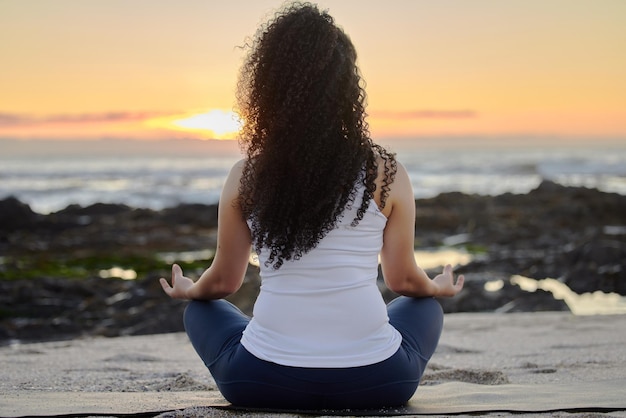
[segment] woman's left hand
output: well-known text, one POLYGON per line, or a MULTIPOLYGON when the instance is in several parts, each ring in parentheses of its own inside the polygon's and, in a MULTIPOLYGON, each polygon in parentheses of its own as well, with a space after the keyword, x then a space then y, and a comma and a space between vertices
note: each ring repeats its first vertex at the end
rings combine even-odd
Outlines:
POLYGON ((452 266, 449 264, 444 267, 443 272, 435 277, 432 282, 436 285, 437 290, 435 296, 440 297, 452 297, 459 293, 462 290, 464 282, 464 275, 459 275, 455 281, 452 266))
POLYGON ((171 286, 165 278, 160 278, 160 283, 165 293, 172 298, 177 299, 191 299, 189 290, 195 285, 194 281, 187 277, 183 276, 183 272, 180 266, 176 264, 172 264, 172 271, 171 286))

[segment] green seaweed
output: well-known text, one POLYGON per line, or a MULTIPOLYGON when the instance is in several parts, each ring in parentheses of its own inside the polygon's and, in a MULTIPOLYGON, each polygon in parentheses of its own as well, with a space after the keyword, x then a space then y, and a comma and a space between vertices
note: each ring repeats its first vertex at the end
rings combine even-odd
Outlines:
MULTIPOLYGON (((134 270, 137 274, 137 278, 141 278, 151 273, 156 273, 168 275, 171 266, 156 255, 158 254, 108 253, 104 254, 61 255, 57 254, 37 254, 13 256, 5 256, 0 266, 0 280, 34 279, 45 277, 58 277, 77 280, 100 276, 100 270, 108 270, 116 267, 126 270, 134 270)), ((213 259, 201 259, 189 261, 178 262, 184 270, 190 271, 204 269, 210 265, 213 259)))
POLYGON ((469 243, 465 243, 460 247, 465 248, 465 249, 468 253, 476 255, 481 255, 486 254, 490 251, 486 245, 480 244, 469 243))

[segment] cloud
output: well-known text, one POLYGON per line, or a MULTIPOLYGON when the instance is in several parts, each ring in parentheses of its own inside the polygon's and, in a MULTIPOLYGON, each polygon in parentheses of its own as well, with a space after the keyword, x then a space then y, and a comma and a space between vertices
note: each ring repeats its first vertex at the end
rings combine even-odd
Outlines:
POLYGON ((0 126, 11 126, 24 124, 25 121, 26 123, 28 118, 23 115, 15 114, 4 113, 0 113, 0 126))
MULTIPOLYGON (((55 124, 121 123, 147 120, 153 118, 170 116, 174 115, 179 116, 181 112, 166 112, 144 111, 133 112, 125 111, 113 111, 111 112, 38 115, 0 112, 0 127, 32 127, 55 124)), ((461 110, 435 110, 391 111, 375 111, 370 113, 370 117, 379 119, 402 120, 427 119, 470 119, 478 117, 474 110, 461 110)))
POLYGON ((4 113, 0 113, 0 127, 26 126, 30 127, 51 124, 101 123, 129 122, 140 121, 155 117, 162 116, 171 113, 157 112, 132 112, 119 111, 115 112, 90 113, 72 114, 58 114, 39 116, 26 114, 4 113))
POLYGON ((382 119, 403 120, 426 119, 472 119, 478 117, 477 112, 472 110, 464 109, 458 110, 423 110, 401 111, 396 112, 392 111, 376 111, 369 113, 372 118, 382 119))

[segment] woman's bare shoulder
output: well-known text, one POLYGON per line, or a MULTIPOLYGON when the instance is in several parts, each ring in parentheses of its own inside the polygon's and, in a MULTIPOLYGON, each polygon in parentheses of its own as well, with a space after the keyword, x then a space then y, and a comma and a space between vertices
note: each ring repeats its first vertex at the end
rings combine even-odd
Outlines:
POLYGON ((246 159, 242 159, 233 164, 227 177, 224 185, 222 191, 222 198, 228 196, 231 198, 235 198, 239 192, 239 188, 245 165, 246 159))
POLYGON ((236 162, 233 165, 231 169, 231 170, 242 171, 247 161, 247 159, 241 159, 236 162))
POLYGON ((233 165, 230 170, 229 175, 228 174, 229 179, 234 179, 238 180, 242 177, 243 173, 246 163, 247 159, 241 159, 236 162, 233 165))

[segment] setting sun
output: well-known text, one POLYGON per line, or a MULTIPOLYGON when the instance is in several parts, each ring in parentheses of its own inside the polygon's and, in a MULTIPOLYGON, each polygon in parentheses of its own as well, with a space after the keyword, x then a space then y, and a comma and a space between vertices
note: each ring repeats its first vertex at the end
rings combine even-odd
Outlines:
POLYGON ((232 138, 238 131, 240 127, 240 122, 237 115, 233 112, 218 110, 213 110, 206 113, 197 114, 181 119, 173 121, 172 124, 182 129, 195 130, 204 130, 213 132, 217 139, 232 138))
POLYGON ((215 109, 207 112, 184 115, 179 115, 153 119, 147 121, 147 126, 162 128, 179 131, 196 133, 214 139, 234 139, 240 128, 241 122, 236 113, 231 111, 227 111, 215 109))

